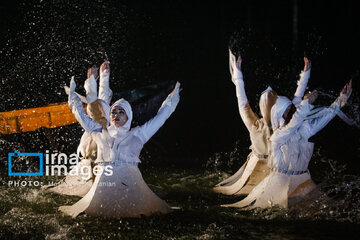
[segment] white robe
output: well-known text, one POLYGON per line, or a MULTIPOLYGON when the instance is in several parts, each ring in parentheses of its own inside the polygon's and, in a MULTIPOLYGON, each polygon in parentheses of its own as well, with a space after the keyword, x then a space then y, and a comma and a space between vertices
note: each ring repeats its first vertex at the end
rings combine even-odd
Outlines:
POLYGON ((307 119, 309 114, 311 113, 312 105, 308 104, 308 100, 303 100, 290 121, 287 125, 276 130, 271 137, 271 155, 269 161, 269 166, 272 170, 270 174, 254 188, 246 198, 234 204, 222 205, 226 207, 235 207, 249 209, 258 208, 267 208, 277 205, 281 207, 288 208, 289 198, 301 198, 314 189, 315 185, 311 180, 310 174, 308 170, 308 165, 312 155, 314 144, 307 140, 314 135, 328 124, 328 122, 336 116, 337 112, 340 108, 340 104, 337 99, 330 107, 323 109, 317 118, 307 119))
MULTIPOLYGON (((246 195, 250 193, 252 189, 266 177, 270 172, 270 168, 267 166, 269 153, 269 139, 271 135, 271 130, 269 126, 270 116, 270 111, 266 111, 271 109, 273 99, 268 99, 265 101, 261 98, 259 103, 263 118, 259 118, 252 110, 248 102, 245 90, 242 71, 235 67, 234 69, 231 67, 232 80, 236 87, 236 92, 238 103, 239 112, 242 119, 249 132, 252 145, 249 148, 253 151, 248 155, 247 160, 235 174, 216 185, 213 189, 216 192, 228 195, 246 195)), ((310 75, 310 69, 305 72, 301 72, 299 81, 297 83, 298 86, 295 93, 293 101, 295 106, 299 105, 306 89, 310 75)), ((229 63, 233 61, 231 52, 229 63)))
MULTIPOLYGON (((117 218, 122 217, 139 217, 142 215, 149 215, 157 213, 167 213, 172 210, 167 204, 153 193, 145 183, 137 166, 140 161, 139 156, 144 144, 152 137, 174 111, 179 101, 179 85, 176 91, 170 94, 163 103, 156 116, 141 126, 132 129, 122 134, 120 140, 117 134, 115 139, 112 133, 113 127, 104 128, 99 124, 87 116, 78 99, 75 96, 69 103, 77 120, 93 138, 96 142, 98 147, 97 152, 97 162, 105 167, 110 164, 113 168, 113 173, 110 177, 105 174, 96 177, 95 181, 90 190, 85 196, 72 206, 63 206, 58 209, 68 215, 75 217, 83 211, 90 215, 97 216, 104 216, 117 218)), ((129 120, 125 125, 130 126, 132 115, 127 111, 129 120)))
MULTIPOLYGON (((100 76, 99 93, 97 90, 97 84, 93 74, 85 82, 84 87, 86 91, 87 111, 91 118, 106 127, 108 119, 100 119, 102 114, 97 112, 93 112, 92 109, 99 109, 99 107, 92 107, 93 105, 99 104, 99 99, 103 109, 108 105, 109 105, 113 94, 109 86, 110 73, 101 73, 100 76)), ((89 178, 85 175, 80 174, 75 176, 68 175, 63 179, 62 183, 54 187, 50 187, 49 190, 56 193, 67 195, 83 197, 90 189, 93 183, 94 179, 93 175, 89 178)), ((86 167, 91 170, 97 157, 97 146, 95 142, 87 131, 85 131, 82 136, 77 150, 77 154, 81 160, 79 162, 75 167, 79 169, 86 167)))

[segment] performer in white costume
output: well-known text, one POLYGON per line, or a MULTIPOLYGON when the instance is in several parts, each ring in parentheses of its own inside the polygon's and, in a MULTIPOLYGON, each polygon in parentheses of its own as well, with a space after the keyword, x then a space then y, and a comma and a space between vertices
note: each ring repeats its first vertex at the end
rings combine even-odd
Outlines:
MULTIPOLYGON (((91 216, 124 217, 139 217, 142 215, 149 215, 157 213, 168 213, 172 210, 168 205, 151 191, 144 181, 140 172, 137 166, 140 161, 139 156, 143 146, 157 131, 174 111, 180 99, 179 92, 179 82, 163 103, 156 116, 141 126, 130 129, 132 117, 132 110, 130 105, 126 100, 122 99, 115 102, 111 107, 107 115, 110 116, 110 124, 105 127, 90 118, 85 112, 79 98, 75 93, 75 83, 72 78, 70 86, 69 105, 81 125, 92 137, 98 146, 97 151, 97 160, 98 166, 102 166, 103 173, 99 176, 96 176, 94 183, 89 191, 85 196, 72 206, 62 206, 58 209, 75 218, 80 213, 84 211, 91 216), (113 170, 111 174, 105 170, 110 165, 113 170)), ((90 80, 90 87, 95 86, 97 82, 90 80)))
POLYGON ((314 144, 307 140, 327 125, 330 120, 334 118, 336 114, 340 112, 340 108, 345 105, 352 91, 351 80, 341 92, 340 95, 331 106, 314 113, 310 110, 313 108, 312 104, 318 96, 316 91, 307 95, 296 110, 295 114, 291 116, 291 108, 293 108, 291 101, 285 97, 279 96, 275 104, 271 110, 271 121, 274 132, 270 139, 271 143, 269 166, 271 169, 271 173, 253 189, 247 197, 241 201, 233 204, 222 206, 229 207, 236 207, 248 209, 252 209, 257 207, 264 208, 272 207, 276 205, 281 207, 288 208, 289 201, 297 202, 314 189, 315 185, 312 181, 308 169, 308 165, 312 155, 314 144))
MULTIPOLYGON (((261 181, 271 172, 267 165, 269 153, 269 139, 272 133, 270 117, 270 112, 271 108, 275 103, 277 96, 276 92, 269 87, 263 92, 260 98, 259 104, 262 118, 259 118, 252 110, 248 102, 244 86, 243 75, 241 71, 241 66, 242 60, 239 55, 237 62, 235 57, 229 49, 229 58, 230 72, 232 76, 232 80, 236 87, 236 92, 238 103, 239 112, 242 119, 249 132, 252 145, 250 146, 251 152, 248 156, 247 160, 239 170, 235 174, 216 185, 213 190, 216 192, 228 195, 246 195, 261 181)), ((304 69, 301 73, 297 89, 294 96, 293 102, 296 106, 300 103, 306 89, 310 77, 311 63, 305 56, 304 58, 304 69)))
MULTIPOLYGON (((81 160, 75 167, 79 170, 74 174, 69 174, 63 179, 62 183, 55 187, 49 188, 50 191, 61 194, 79 196, 83 197, 90 189, 93 183, 94 177, 92 170, 95 164, 94 162, 97 157, 97 147, 96 143, 88 132, 86 130, 82 136, 78 147, 77 154, 81 160), (82 175, 80 169, 85 171, 82 175)), ((99 95, 95 85, 90 85, 90 82, 95 82, 97 78, 99 68, 95 67, 88 68, 88 77, 84 85, 86 92, 87 111, 90 117, 104 127, 106 127, 109 122, 109 120, 105 113, 104 109, 109 110, 109 106, 112 96, 112 92, 109 86, 110 72, 110 62, 106 61, 100 66, 100 74, 99 95)))

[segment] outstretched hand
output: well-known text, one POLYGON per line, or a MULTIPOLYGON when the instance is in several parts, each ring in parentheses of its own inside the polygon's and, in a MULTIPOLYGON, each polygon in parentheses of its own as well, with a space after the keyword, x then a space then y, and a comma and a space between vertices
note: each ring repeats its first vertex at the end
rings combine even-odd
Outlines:
POLYGON ((229 48, 229 63, 230 71, 232 78, 233 82, 235 78, 236 79, 242 79, 241 67, 242 59, 240 55, 237 60, 236 62, 236 57, 234 55, 229 48))
POLYGON ((350 96, 352 92, 352 80, 350 80, 344 87, 340 93, 341 103, 341 105, 339 106, 343 107, 346 103, 350 96))
POLYGON ((303 69, 304 72, 308 71, 311 67, 311 63, 310 59, 309 59, 306 57, 304 57, 304 71, 303 69))
POLYGON ((88 69, 87 76, 88 80, 92 74, 96 80, 98 76, 98 72, 99 68, 98 69, 95 65, 93 66, 92 67, 88 69))
POLYGON ((102 63, 100 67, 100 73, 110 73, 110 62, 108 61, 106 61, 102 63))
POLYGON ((73 93, 75 92, 76 84, 74 80, 74 76, 72 76, 71 79, 70 83, 70 87, 69 90, 70 88, 70 92, 69 96, 73 93))
POLYGON ((232 75, 234 70, 236 68, 239 70, 241 70, 241 66, 242 60, 241 56, 239 56, 236 62, 236 58, 235 56, 229 48, 229 51, 230 71, 232 75))
POLYGON ((341 94, 345 94, 350 96, 350 95, 352 91, 352 80, 350 80, 344 87, 341 92, 341 94))
POLYGON ((180 96, 179 93, 182 89, 180 87, 180 83, 178 82, 177 81, 173 90, 168 96, 168 97, 164 103, 166 102, 175 110, 176 107, 180 100, 180 96))
POLYGON ((170 94, 180 93, 182 90, 182 88, 180 88, 180 82, 176 82, 175 86, 173 90, 170 94))
POLYGON ((237 62, 236 63, 236 67, 240 70, 241 70, 241 66, 242 60, 241 56, 239 56, 237 62))
POLYGON ((74 80, 74 76, 71 77, 71 78, 69 90, 68 99, 68 103, 70 108, 72 108, 76 100, 77 96, 75 92, 76 84, 74 80))

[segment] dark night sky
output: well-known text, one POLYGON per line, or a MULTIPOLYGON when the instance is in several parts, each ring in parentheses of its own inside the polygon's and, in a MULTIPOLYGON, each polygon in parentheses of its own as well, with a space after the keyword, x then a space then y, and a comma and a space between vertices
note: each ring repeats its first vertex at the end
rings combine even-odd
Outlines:
MULTIPOLYGON (((303 66, 304 51, 313 62, 312 76, 309 85, 311 89, 320 87, 328 91, 333 90, 337 93, 350 77, 359 71, 360 14, 354 1, 298 1, 298 40, 293 50, 293 1, 204 1, 148 1, 127 3, 123 1, 55 1, 43 1, 0 1, 0 13, 1 81, 2 111, 42 105, 52 102, 66 101, 64 93, 58 94, 60 82, 79 72, 78 76, 84 78, 90 60, 100 64, 100 57, 95 54, 89 57, 89 53, 98 47, 108 52, 112 62, 112 87, 114 91, 139 87, 147 84, 168 80, 180 81, 184 88, 180 105, 172 117, 156 137, 164 142, 165 146, 186 154, 210 154, 220 151, 231 151, 237 138, 243 139, 244 147, 249 145, 248 135, 237 111, 235 91, 229 75, 227 49, 231 38, 235 36, 238 41, 234 48, 243 54, 243 68, 248 96, 252 106, 256 109, 259 95, 269 83, 281 94, 291 94, 295 91, 297 76, 303 66), (54 79, 43 84, 41 76, 54 79), (28 21, 36 22, 29 32, 28 21), (47 58, 50 62, 46 68, 41 68, 47 58), (45 51, 39 58, 37 48, 45 51), (65 59, 71 59, 71 63, 66 66, 65 59), (36 41, 44 41, 41 48, 36 41), (49 67, 56 70, 50 74, 49 67), (17 94, 8 93, 17 89, 17 94), (48 44, 53 39, 54 46, 48 44), (115 83, 114 77, 121 79, 115 83)), ((335 150, 341 136, 348 136, 351 142, 343 146, 346 158, 359 159, 359 131, 348 126, 336 119, 320 136, 318 140, 331 154, 340 154, 340 150, 335 150)), ((359 83, 355 80, 353 98, 359 100, 359 83)))

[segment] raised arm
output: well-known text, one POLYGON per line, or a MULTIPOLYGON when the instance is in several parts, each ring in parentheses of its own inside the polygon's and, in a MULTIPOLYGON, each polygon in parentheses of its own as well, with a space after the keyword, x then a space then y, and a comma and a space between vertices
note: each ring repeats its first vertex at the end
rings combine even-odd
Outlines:
MULTIPOLYGON (((103 98, 98 98, 96 77, 98 72, 98 68, 94 66, 88 70, 88 78, 84 84, 84 88, 86 91, 86 97, 88 105, 87 108, 89 116, 94 120, 99 123, 104 127, 106 127, 109 121, 107 114, 104 109, 103 105, 109 105, 111 98, 106 102, 103 98)), ((99 95, 106 93, 113 95, 110 89, 107 90, 106 85, 105 88, 103 82, 109 79, 105 80, 100 76, 100 86, 99 95)), ((108 66, 108 65, 104 67, 105 62, 101 65, 100 72, 101 74, 105 72, 108 66)), ((108 88, 108 83, 107 86, 108 88)))
POLYGON ((330 107, 325 108, 315 115, 319 116, 315 118, 311 118, 307 120, 306 121, 306 129, 307 137, 309 138, 317 133, 321 130, 336 116, 339 111, 341 107, 343 107, 346 103, 351 94, 352 90, 352 81, 351 81, 345 85, 341 92, 339 96, 330 106, 330 107))
POLYGON ((83 107, 82 103, 80 99, 76 94, 75 91, 76 85, 73 76, 70 83, 70 91, 68 99, 68 103, 70 108, 71 108, 73 113, 80 124, 85 130, 86 131, 90 133, 90 134, 94 132, 101 132, 102 128, 102 126, 98 123, 90 118, 86 113, 83 107))
POLYGON ((86 93, 87 103, 91 103, 98 99, 105 101, 109 106, 111 101, 112 95, 113 94, 109 86, 110 68, 109 62, 104 62, 100 67, 100 80, 99 93, 98 95, 97 89, 97 85, 96 80, 98 73, 98 68, 94 66, 93 67, 88 69, 88 78, 85 82, 84 87, 86 91, 86 93))
POLYGON ((98 68, 95 66, 94 66, 90 68, 89 67, 87 75, 87 79, 84 84, 84 86, 86 93, 86 99, 88 104, 89 104, 97 100, 97 86, 96 79, 98 75, 98 68))
POLYGON ((239 56, 237 62, 235 57, 232 53, 230 49, 229 51, 229 59, 230 71, 232 78, 232 80, 236 87, 236 94, 238 101, 238 106, 240 115, 244 123, 248 130, 248 131, 252 131, 253 126, 254 128, 255 122, 259 119, 258 117, 252 110, 248 102, 247 96, 246 96, 244 83, 243 79, 243 75, 241 69, 241 64, 242 60, 240 56, 239 56))
POLYGON ((175 110, 180 99, 179 90, 180 92, 180 84, 181 83, 177 82, 174 89, 168 96, 162 104, 156 116, 138 128, 136 134, 142 141, 144 143, 146 143, 160 128, 175 110))
POLYGON ((274 132, 270 138, 271 143, 273 147, 275 147, 283 144, 288 141, 288 140, 303 123, 305 118, 310 112, 310 110, 314 107, 310 104, 308 99, 306 99, 301 102, 296 111, 292 117, 289 123, 282 127, 281 127, 274 131, 274 132))
POLYGON ((110 104, 112 97, 113 94, 111 89, 110 88, 109 84, 110 74, 110 62, 106 61, 100 66, 100 79, 99 90, 99 94, 98 98, 103 100, 108 104, 110 104))
POLYGON ((297 107, 300 103, 301 102, 308 84, 309 78, 310 78, 311 66, 311 61, 306 57, 304 57, 304 68, 300 75, 300 78, 297 83, 298 86, 294 95, 294 97, 292 101, 295 106, 297 107))

